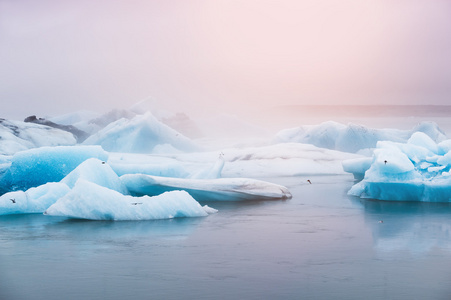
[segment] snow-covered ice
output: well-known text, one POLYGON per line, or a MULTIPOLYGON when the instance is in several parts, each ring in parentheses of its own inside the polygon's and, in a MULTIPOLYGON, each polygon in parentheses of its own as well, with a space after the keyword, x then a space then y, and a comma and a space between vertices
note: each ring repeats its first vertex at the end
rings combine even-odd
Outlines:
POLYGON ((151 153, 159 150, 158 146, 163 148, 165 152, 168 149, 179 151, 192 151, 199 150, 199 147, 192 141, 178 132, 159 121, 149 112, 143 115, 138 115, 131 119, 122 118, 116 121, 111 123, 84 141, 83 144, 88 145, 101 145, 106 151, 128 153, 151 153))
POLYGON ((43 125, 18 121, 6 120, 0 118, 0 154, 5 155, 12 155, 17 152, 39 147, 47 146, 76 145, 76 138, 69 132, 43 125))
POLYGON ((187 193, 183 191, 175 191, 152 197, 145 196, 141 197, 134 197, 122 194, 82 179, 77 182, 72 190, 45 211, 45 215, 62 216, 73 218, 96 220, 146 220, 167 219, 181 217, 204 217, 215 211, 208 207, 204 208, 187 193))
POLYGON ((112 190, 116 191, 125 195, 128 194, 127 188, 123 185, 118 176, 108 164, 98 159, 94 158, 90 158, 82 163, 75 169, 60 181, 71 188, 73 188, 79 179, 83 179, 90 182, 112 190))
POLYGON ((225 201, 258 200, 288 199, 292 196, 286 187, 255 179, 239 178, 198 179, 171 178, 154 176, 139 174, 122 175, 120 178, 127 187, 130 192, 140 195, 158 195, 166 191, 179 190, 184 190, 190 193, 193 197, 199 201, 225 201))
POLYGON ((59 182, 52 182, 38 186, 40 187, 31 188, 26 191, 17 191, 4 194, 0 197, 0 215, 13 214, 36 213, 41 213, 60 198, 67 194, 71 190, 66 184, 59 182))

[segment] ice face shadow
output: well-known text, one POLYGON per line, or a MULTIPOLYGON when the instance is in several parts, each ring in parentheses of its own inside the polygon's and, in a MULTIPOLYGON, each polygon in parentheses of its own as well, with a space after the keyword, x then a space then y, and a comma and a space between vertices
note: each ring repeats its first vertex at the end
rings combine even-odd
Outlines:
POLYGON ((375 249, 379 252, 387 253, 405 251, 415 255, 424 255, 434 250, 451 252, 451 224, 449 217, 451 214, 451 203, 397 202, 364 199, 354 200, 352 201, 359 201, 363 207, 364 211, 365 224, 370 227, 372 231, 375 249))

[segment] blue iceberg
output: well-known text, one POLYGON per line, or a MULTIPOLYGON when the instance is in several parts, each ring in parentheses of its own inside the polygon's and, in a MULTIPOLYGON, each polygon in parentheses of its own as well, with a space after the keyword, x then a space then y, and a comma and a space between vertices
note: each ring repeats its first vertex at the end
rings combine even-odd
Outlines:
POLYGON ((451 159, 450 141, 447 140, 437 144, 427 135, 421 132, 417 132, 405 143, 398 143, 385 141, 378 143, 370 164, 367 159, 354 160, 344 163, 345 170, 353 172, 355 177, 360 177, 363 171, 364 175, 363 180, 354 185, 347 194, 364 198, 386 200, 435 202, 451 202, 451 196, 451 159))
POLYGON ((61 180, 83 162, 89 158, 97 158, 104 161, 108 160, 108 154, 99 146, 59 146, 55 147, 42 147, 19 152, 12 156, 11 161, 4 170, 0 180, 0 191, 2 194, 6 192, 20 190, 26 190, 32 187, 36 187, 49 182, 58 182, 61 180))

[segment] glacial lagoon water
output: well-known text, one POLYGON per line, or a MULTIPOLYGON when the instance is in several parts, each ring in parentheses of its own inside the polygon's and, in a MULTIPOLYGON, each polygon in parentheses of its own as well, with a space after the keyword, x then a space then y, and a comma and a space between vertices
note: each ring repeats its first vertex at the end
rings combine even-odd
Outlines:
POLYGON ((6 216, 0 216, 0 299, 18 300, 91 299, 449 299, 451 295, 451 205, 432 203, 387 202, 354 198, 345 195, 354 182, 351 176, 316 176, 312 177, 264 178, 269 181, 287 186, 294 198, 284 201, 231 202, 225 203, 212 202, 207 204, 218 209, 219 213, 203 218, 191 218, 153 221, 113 222, 74 220, 37 214, 6 216))

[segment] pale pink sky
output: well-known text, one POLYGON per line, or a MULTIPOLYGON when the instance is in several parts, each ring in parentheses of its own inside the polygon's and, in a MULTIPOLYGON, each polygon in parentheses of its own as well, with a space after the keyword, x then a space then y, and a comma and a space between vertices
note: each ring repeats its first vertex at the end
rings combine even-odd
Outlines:
POLYGON ((182 110, 197 110, 204 107, 232 112, 241 109, 252 111, 253 107, 290 104, 451 104, 451 2, 446 0, 285 0, 208 0, 202 1, 180 0, 131 1, 83 0, 73 1, 51 0, 0 0, 0 117, 24 117, 31 114, 54 115, 83 109, 104 112, 114 107, 125 108, 142 99, 152 97, 162 104, 182 110))

